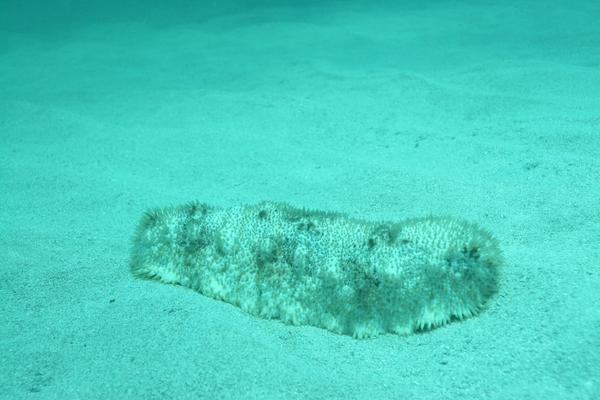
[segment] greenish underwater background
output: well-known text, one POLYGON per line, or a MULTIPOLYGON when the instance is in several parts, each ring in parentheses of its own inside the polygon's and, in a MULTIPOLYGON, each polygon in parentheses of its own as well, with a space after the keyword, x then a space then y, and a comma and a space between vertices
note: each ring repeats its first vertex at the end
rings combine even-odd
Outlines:
POLYGON ((0 0, 0 357, 0 399, 599 399, 600 389, 600 2, 594 1, 184 1, 0 0), (480 316, 424 333, 359 340, 311 327, 296 327, 248 316, 235 307, 182 288, 132 278, 128 265, 131 237, 144 210, 196 200, 221 206, 272 200, 365 218, 394 220, 431 214, 452 214, 478 223, 498 236, 506 259, 499 293, 480 316))

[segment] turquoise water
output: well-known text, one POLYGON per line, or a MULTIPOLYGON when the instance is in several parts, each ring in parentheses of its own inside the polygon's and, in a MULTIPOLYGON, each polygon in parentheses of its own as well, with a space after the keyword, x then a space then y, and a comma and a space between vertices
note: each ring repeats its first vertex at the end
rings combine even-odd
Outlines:
POLYGON ((425 399, 600 399, 599 223, 600 165, 600 3, 591 1, 428 1, 369 2, 365 1, 42 1, 0 1, 0 269, 0 399, 391 399, 408 398, 425 399), (134 278, 129 270, 131 239, 142 214, 151 208, 185 204, 195 199, 221 208, 269 200, 371 220, 399 220, 430 215, 449 215, 472 221, 494 234, 505 256, 497 293, 477 316, 418 334, 359 340, 310 326, 293 326, 252 316, 233 306, 182 288, 134 278))

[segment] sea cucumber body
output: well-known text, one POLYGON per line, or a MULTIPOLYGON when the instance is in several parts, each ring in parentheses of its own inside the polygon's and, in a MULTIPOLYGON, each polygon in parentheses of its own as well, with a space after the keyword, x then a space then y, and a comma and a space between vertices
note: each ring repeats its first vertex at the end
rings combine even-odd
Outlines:
POLYGON ((496 290, 501 256, 496 240, 481 228, 454 218, 419 218, 396 223, 367 221, 351 218, 343 214, 304 210, 278 203, 265 202, 255 205, 219 208, 198 203, 148 212, 142 220, 133 241, 131 268, 134 275, 189 287, 209 297, 230 303, 253 315, 264 318, 276 318, 293 325, 310 325, 359 338, 370 337, 383 333, 405 334, 442 325, 453 319, 461 319, 476 314, 496 290))

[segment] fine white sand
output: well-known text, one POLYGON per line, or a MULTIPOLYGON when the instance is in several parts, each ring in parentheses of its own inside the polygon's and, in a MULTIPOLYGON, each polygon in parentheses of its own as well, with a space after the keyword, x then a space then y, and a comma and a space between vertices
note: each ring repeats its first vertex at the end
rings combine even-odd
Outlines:
POLYGON ((127 18, 68 24, 63 28, 2 31, 0 46, 0 399, 459 399, 600 399, 600 8, 597 2, 458 2, 436 1, 383 6, 323 2, 301 7, 233 7, 203 18, 127 18), (479 223, 499 237, 506 259, 499 293, 480 316, 425 333, 405 337, 389 335, 370 340, 357 340, 312 327, 295 327, 252 317, 231 306, 182 288, 132 278, 128 266, 130 239, 145 209, 197 200, 223 206, 269 199, 372 219, 399 219, 430 214, 452 214, 479 223))

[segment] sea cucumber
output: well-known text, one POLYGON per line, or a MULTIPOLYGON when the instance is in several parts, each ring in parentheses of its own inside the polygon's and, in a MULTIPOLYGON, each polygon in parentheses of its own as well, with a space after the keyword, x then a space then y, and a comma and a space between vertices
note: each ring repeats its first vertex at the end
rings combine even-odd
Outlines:
POLYGON ((224 208, 194 202, 183 206, 149 211, 144 215, 133 238, 131 271, 136 276, 189 287, 209 297, 232 304, 257 317, 275 319, 294 325, 309 325, 358 338, 372 337, 385 333, 407 334, 432 328, 477 314, 496 291, 502 258, 497 239, 476 225, 452 217, 426 217, 409 219, 401 222, 369 221, 350 217, 344 214, 296 208, 286 204, 270 202, 224 208))

